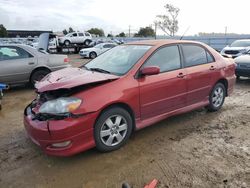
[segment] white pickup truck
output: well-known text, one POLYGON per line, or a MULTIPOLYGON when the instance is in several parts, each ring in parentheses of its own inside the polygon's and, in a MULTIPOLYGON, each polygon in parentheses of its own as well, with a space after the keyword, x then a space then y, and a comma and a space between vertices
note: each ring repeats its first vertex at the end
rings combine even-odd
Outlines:
POLYGON ((69 33, 63 37, 60 37, 59 39, 59 43, 64 45, 69 46, 71 44, 83 44, 87 46, 89 45, 92 40, 92 37, 90 33, 86 32, 71 32, 73 33, 69 33))

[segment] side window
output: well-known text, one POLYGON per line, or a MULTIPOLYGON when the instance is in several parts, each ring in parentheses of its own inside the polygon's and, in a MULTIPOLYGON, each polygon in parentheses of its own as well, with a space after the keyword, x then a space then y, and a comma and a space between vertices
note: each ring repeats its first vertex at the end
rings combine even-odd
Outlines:
POLYGON ((85 33, 85 36, 90 36, 90 34, 89 33, 85 33))
POLYGON ((78 33, 79 36, 84 36, 84 34, 82 33, 78 33))
POLYGON ((0 61, 3 60, 11 60, 27 58, 33 57, 33 56, 23 49, 18 47, 0 47, 0 61))
POLYGON ((77 37, 77 33, 74 33, 70 36, 73 37, 77 37))
POLYGON ((106 48, 112 48, 114 46, 111 44, 107 44, 102 47, 106 48))
POLYGON ((206 51, 207 57, 208 64, 209 63, 214 62, 215 61, 213 57, 212 58, 211 54, 206 51))
POLYGON ((158 50, 149 58, 144 66, 157 66, 160 68, 160 72, 164 72, 173 70, 180 69, 181 68, 181 64, 179 51, 178 46, 167 46, 169 47, 164 47, 158 50))
POLYGON ((207 52, 202 47, 195 45, 185 45, 187 44, 183 45, 182 46, 185 62, 185 66, 188 67, 197 65, 204 64, 208 62, 207 59, 207 52))

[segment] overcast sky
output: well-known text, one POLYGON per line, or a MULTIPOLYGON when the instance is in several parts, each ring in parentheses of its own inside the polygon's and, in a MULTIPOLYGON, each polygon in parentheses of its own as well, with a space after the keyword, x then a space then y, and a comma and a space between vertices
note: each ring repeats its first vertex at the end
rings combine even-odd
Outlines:
POLYGON ((250 0, 239 0, 235 1, 225 0, 144 0, 38 0, 0 0, 0 24, 4 24, 7 29, 51 30, 60 31, 71 26, 76 30, 87 30, 92 27, 96 27, 103 28, 106 34, 111 32, 115 34, 123 31, 127 33, 130 24, 132 32, 136 32, 141 27, 149 26, 155 20, 155 16, 159 14, 164 14, 164 4, 170 3, 180 8, 179 21, 179 29, 178 34, 182 35, 186 29, 191 26, 186 35, 192 35, 201 32, 224 32, 227 25, 227 31, 233 33, 250 34, 249 20, 250 16, 249 12, 250 4, 250 0))

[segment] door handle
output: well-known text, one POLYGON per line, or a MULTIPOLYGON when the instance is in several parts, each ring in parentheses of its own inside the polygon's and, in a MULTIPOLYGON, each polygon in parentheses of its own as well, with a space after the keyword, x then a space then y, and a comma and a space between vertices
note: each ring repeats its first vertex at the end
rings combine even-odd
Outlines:
POLYGON ((212 66, 208 69, 213 70, 217 69, 213 66, 212 66))
POLYGON ((36 63, 32 62, 27 63, 30 65, 34 65, 36 63))
POLYGON ((185 77, 185 73, 184 75, 182 72, 178 74, 177 77, 178 78, 184 78, 185 77))

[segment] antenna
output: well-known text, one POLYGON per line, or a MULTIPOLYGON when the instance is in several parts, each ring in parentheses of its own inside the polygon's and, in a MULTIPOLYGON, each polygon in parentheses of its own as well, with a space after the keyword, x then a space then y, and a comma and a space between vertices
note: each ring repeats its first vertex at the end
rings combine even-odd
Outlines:
POLYGON ((183 40, 181 39, 185 36, 186 32, 190 29, 190 26, 188 26, 188 27, 183 34, 179 40, 183 40))

